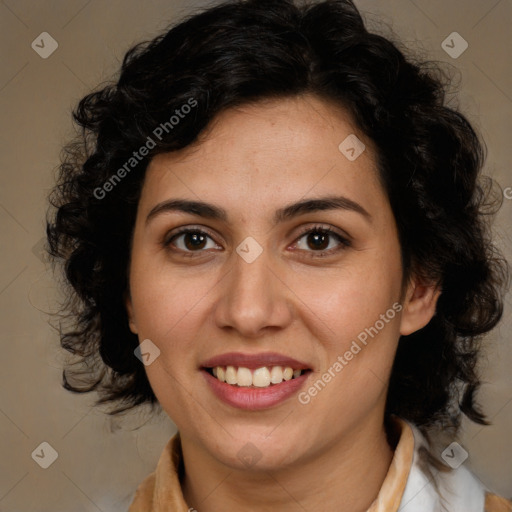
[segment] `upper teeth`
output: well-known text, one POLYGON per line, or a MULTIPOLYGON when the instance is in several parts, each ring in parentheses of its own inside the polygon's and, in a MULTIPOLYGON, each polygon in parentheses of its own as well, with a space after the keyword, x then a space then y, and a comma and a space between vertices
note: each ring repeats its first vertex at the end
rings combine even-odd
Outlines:
POLYGON ((253 370, 243 367, 226 366, 228 367, 217 366, 212 369, 214 376, 221 381, 229 384, 247 387, 251 386, 262 387, 267 387, 271 384, 280 384, 283 380, 287 381, 293 378, 301 376, 302 370, 294 370, 290 367, 272 366, 274 367, 263 367, 253 370))

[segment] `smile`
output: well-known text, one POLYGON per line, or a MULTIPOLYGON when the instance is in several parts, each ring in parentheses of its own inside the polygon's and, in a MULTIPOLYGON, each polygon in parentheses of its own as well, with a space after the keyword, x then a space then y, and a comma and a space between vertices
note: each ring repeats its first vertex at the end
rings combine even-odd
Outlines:
POLYGON ((264 410, 278 405, 298 393, 313 372, 313 368, 311 364, 293 358, 284 354, 272 352, 251 353, 231 352, 214 356, 204 361, 199 365, 199 369, 211 393, 223 403, 238 409, 251 410, 264 410))

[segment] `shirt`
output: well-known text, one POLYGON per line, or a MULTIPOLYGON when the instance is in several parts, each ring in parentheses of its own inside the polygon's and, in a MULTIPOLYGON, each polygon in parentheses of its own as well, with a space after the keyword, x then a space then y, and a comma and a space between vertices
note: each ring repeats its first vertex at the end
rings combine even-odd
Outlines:
MULTIPOLYGON (((426 445, 426 440, 417 427, 403 419, 395 418, 399 434, 399 437, 390 466, 377 497, 367 512, 454 512, 512 512, 512 502, 489 492, 477 478, 463 465, 444 473, 432 467, 430 477, 420 469, 420 448, 426 445), (437 483, 437 488, 433 483, 434 479, 437 483)), ((188 512, 194 509, 185 502, 180 483, 180 475, 183 465, 180 436, 178 432, 169 440, 160 457, 155 471, 145 478, 137 489, 128 512, 188 512)))

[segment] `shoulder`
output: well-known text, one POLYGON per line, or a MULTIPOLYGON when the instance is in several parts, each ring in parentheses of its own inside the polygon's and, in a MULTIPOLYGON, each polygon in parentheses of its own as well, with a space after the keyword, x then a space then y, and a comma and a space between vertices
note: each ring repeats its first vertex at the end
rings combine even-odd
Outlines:
POLYGON ((474 474, 462 464, 458 468, 441 471, 430 466, 426 469, 420 451, 422 447, 427 448, 427 442, 419 430, 414 425, 409 424, 413 431, 414 437, 414 454, 409 476, 402 502, 404 507, 400 512, 424 510, 437 510, 475 512, 512 512, 512 506, 511 502, 490 492, 474 474))
MULTIPOLYGON (((450 497, 458 506, 462 507, 460 510, 475 510, 475 512, 512 512, 512 502, 491 492, 466 468, 462 466, 457 469, 450 471, 445 478, 443 489, 446 495, 450 497)), ((459 510, 458 507, 452 510, 459 510)))

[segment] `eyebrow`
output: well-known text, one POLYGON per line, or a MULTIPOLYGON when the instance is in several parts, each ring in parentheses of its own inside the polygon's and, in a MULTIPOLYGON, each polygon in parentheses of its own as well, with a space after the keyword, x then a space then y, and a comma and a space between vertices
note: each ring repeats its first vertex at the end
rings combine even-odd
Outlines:
MULTIPOLYGON (((368 211, 356 202, 343 196, 328 196, 326 197, 308 199, 287 205, 275 211, 273 219, 273 225, 292 219, 298 216, 313 212, 331 210, 346 210, 355 212, 361 214, 371 224, 372 218, 368 211)), ((228 223, 228 216, 226 210, 218 206, 206 202, 181 199, 171 199, 160 203, 153 207, 146 218, 146 224, 150 222, 156 216, 165 212, 181 212, 199 216, 205 218, 224 222, 228 223)))

